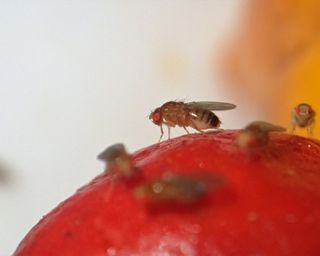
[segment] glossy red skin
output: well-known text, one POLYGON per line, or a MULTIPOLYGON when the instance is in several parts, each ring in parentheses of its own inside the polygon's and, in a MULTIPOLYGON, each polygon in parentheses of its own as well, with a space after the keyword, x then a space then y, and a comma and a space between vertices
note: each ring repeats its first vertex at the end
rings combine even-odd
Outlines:
POLYGON ((52 255, 75 256, 87 255, 91 256, 126 255, 158 256, 163 255, 273 255, 309 255, 320 255, 320 143, 305 138, 277 133, 272 134, 268 146, 255 150, 242 152, 233 144, 238 131, 221 131, 202 134, 187 135, 150 146, 135 153, 134 162, 139 169, 135 176, 126 180, 114 180, 110 174, 103 173, 64 202, 41 220, 28 234, 20 244, 14 256, 48 256, 52 255), (134 196, 133 189, 138 185, 163 175, 167 171, 177 174, 184 174, 210 172, 224 176, 227 183, 220 189, 209 193, 206 198, 193 205, 185 206, 163 206, 154 208, 134 196))

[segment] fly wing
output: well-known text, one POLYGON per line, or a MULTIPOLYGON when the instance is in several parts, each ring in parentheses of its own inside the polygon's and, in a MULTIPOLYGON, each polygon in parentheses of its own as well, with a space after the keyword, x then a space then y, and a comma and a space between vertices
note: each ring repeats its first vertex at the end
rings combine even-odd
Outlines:
POLYGON ((236 108, 236 105, 229 103, 222 102, 206 101, 201 101, 197 102, 190 102, 185 104, 191 107, 194 107, 199 108, 206 109, 211 111, 228 110, 236 108))
POLYGON ((107 148, 97 156, 97 159, 104 161, 112 161, 116 159, 118 157, 122 155, 126 155, 127 153, 125 148, 123 144, 122 143, 118 143, 113 145, 107 148))

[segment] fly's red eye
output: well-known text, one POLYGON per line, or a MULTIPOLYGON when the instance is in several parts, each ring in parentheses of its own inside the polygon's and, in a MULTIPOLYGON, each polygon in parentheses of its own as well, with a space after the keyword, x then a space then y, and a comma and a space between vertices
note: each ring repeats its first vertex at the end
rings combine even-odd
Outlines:
POLYGON ((160 120, 160 114, 161 113, 157 112, 153 114, 152 117, 153 121, 155 122, 159 122, 160 120))

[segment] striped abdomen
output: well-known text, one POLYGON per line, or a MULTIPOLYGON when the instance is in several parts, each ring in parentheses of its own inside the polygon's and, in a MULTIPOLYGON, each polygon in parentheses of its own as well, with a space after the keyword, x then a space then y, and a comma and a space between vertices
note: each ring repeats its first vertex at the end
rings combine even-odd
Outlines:
POLYGON ((221 123, 218 117, 212 112, 208 110, 199 108, 195 108, 190 110, 190 115, 189 126, 194 128, 197 129, 203 130, 204 129, 218 128, 219 127, 221 123))

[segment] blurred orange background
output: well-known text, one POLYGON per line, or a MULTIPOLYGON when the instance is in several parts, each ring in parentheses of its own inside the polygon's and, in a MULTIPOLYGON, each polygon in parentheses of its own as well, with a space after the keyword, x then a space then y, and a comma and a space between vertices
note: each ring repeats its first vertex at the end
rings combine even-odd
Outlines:
MULTIPOLYGON (((320 92, 320 43, 319 39, 320 25, 320 0, 259 0, 250 0, 243 6, 242 13, 237 26, 226 42, 220 62, 222 78, 230 86, 229 88, 247 104, 251 104, 264 112, 270 121, 289 127, 291 110, 296 105, 303 102, 311 104, 317 113, 320 108, 320 102, 319 98, 320 92)), ((314 133, 315 137, 320 138, 320 126, 316 124, 314 133)), ((306 131, 297 129, 296 134, 307 135, 306 131)))

